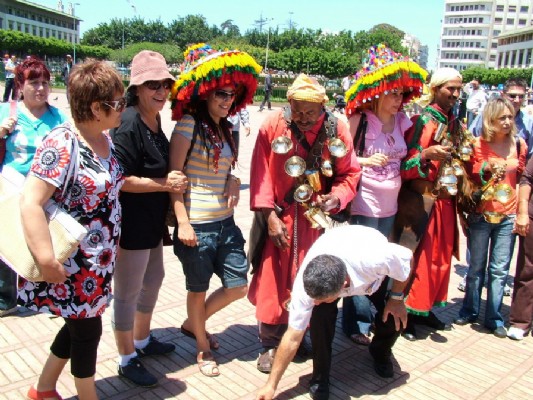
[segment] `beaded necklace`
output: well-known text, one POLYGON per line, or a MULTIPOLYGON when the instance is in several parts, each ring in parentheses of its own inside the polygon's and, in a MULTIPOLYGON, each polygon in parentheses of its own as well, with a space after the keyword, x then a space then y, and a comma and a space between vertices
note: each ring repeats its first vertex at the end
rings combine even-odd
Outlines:
MULTIPOLYGON (((216 175, 218 173, 219 165, 218 165, 222 148, 224 147, 224 142, 219 133, 214 131, 211 127, 206 121, 202 121, 201 126, 212 145, 214 153, 213 158, 213 169, 216 175)), ((231 134, 227 139, 233 154, 237 154, 235 151, 235 145, 231 134)), ((232 162, 232 167, 234 167, 236 160, 236 156, 234 156, 232 162)))

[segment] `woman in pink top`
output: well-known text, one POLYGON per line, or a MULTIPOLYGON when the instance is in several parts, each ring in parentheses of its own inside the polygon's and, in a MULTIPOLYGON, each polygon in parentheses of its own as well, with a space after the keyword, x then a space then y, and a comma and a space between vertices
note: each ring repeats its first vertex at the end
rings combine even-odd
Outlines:
POLYGON ((467 218, 469 247, 471 254, 463 305, 454 324, 465 325, 476 321, 479 316, 482 289, 484 285, 485 269, 488 268, 488 287, 484 326, 497 337, 504 338, 507 334, 500 311, 502 303, 504 286, 508 275, 512 252, 515 242, 515 234, 513 230, 517 207, 516 185, 524 169, 527 150, 527 146, 524 141, 516 135, 513 106, 507 99, 498 98, 489 101, 484 109, 482 137, 477 138, 474 147, 474 160, 472 178, 484 186, 485 191, 475 213, 470 214, 467 218))
MULTIPOLYGON (((351 204, 350 216, 350 224, 368 226, 376 229, 388 238, 392 229, 397 208, 397 199, 401 184, 400 168, 401 160, 407 155, 407 147, 403 135, 413 124, 401 110, 404 104, 420 93, 426 74, 416 63, 407 60, 381 44, 368 50, 368 59, 363 63, 365 67, 357 74, 357 80, 347 93, 347 110, 349 127, 358 161, 362 168, 362 174, 356 196, 351 204), (371 85, 368 80, 375 80, 371 85), (368 93, 368 87, 373 91, 368 93)), ((373 319, 369 299, 364 295, 343 298, 343 331, 355 344, 370 345, 370 326, 373 319)))

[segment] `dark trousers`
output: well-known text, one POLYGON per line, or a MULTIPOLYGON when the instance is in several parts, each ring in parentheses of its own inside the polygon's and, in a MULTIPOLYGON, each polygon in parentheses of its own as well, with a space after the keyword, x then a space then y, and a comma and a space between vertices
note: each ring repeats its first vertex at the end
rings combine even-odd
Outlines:
MULTIPOLYGON (((530 230, 525 237, 519 236, 519 249, 517 257, 517 263, 514 284, 512 301, 509 320, 511 326, 527 331, 531 329, 533 317, 533 230, 530 230)), ((533 222, 530 218, 530 224, 533 222)))
POLYGON ((260 110, 264 109, 265 104, 268 104, 268 108, 270 111, 271 107, 271 104, 270 99, 271 91, 269 90, 265 90, 265 96, 262 103, 260 107, 260 110))
POLYGON ((278 347, 284 334, 287 330, 288 324, 269 324, 260 322, 258 323, 259 333, 259 338, 262 345, 264 349, 276 348, 278 347))
POLYGON ((17 300, 17 274, 2 261, 0 259, 0 310, 8 310, 16 306, 17 300))
POLYGON ((3 101, 5 102, 9 101, 10 95, 12 100, 16 100, 15 91, 14 78, 6 78, 5 83, 5 89, 3 97, 3 101))
POLYGON ((51 352, 57 357, 63 359, 70 359, 71 363, 71 372, 74 377, 82 379, 94 376, 96 371, 97 351, 98 346, 102 333, 102 322, 101 317, 76 319, 64 318, 65 324, 60 330, 50 348, 51 352))
MULTIPOLYGON (((314 307, 310 325, 310 331, 313 353, 313 368, 312 383, 329 383, 329 378, 331 365, 332 347, 335 332, 337 313, 337 301, 330 303, 323 303, 314 307)), ((383 281, 379 289, 372 296, 367 296, 374 305, 377 311, 375 319, 375 333, 369 349, 375 361, 379 363, 385 363, 390 359, 392 352, 392 347, 401 333, 395 329, 394 318, 390 315, 386 322, 382 321, 383 312, 385 307, 388 282, 388 278, 383 281)))

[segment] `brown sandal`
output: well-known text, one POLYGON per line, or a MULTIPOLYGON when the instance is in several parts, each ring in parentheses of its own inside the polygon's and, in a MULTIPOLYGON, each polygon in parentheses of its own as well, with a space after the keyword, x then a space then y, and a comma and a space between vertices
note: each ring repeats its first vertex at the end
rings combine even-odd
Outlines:
POLYGON ((217 363, 211 352, 199 352, 197 356, 197 361, 200 372, 204 375, 208 377, 215 377, 220 375, 219 368, 217 363))
MULTIPOLYGON (((218 350, 220 346, 218 341, 215 336, 207 332, 206 333, 206 337, 209 343, 211 351, 212 350, 218 350)), ((196 340, 196 336, 193 332, 188 330, 182 325, 180 328, 181 332, 186 336, 196 340)))
POLYGON ((353 334, 350 336, 350 340, 357 344, 365 346, 369 346, 372 340, 371 339, 369 335, 361 334, 353 334))

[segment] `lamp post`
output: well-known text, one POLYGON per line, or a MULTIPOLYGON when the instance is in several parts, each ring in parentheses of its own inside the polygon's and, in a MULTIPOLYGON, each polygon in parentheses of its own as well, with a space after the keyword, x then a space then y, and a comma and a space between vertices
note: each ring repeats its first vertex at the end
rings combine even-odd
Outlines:
POLYGON ((76 64, 76 45, 77 31, 77 27, 75 15, 75 6, 80 5, 82 5, 79 3, 72 3, 72 7, 73 25, 74 30, 73 51, 73 64, 76 64))
MULTIPOLYGON (((268 59, 269 46, 270 30, 270 25, 268 28, 267 36, 266 53, 265 60, 265 64, 264 68, 265 70, 267 69, 268 59)), ((269 21, 267 22, 273 21, 273 18, 270 18, 265 21, 269 21)))

